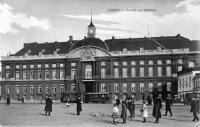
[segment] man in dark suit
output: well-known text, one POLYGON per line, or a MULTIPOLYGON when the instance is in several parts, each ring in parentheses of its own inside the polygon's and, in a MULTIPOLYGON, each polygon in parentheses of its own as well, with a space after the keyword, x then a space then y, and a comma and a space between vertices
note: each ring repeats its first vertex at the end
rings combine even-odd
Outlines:
POLYGON ((45 114, 50 116, 50 114, 52 111, 52 106, 53 102, 52 101, 51 96, 50 94, 46 100, 46 103, 44 111, 45 111, 45 114))
POLYGON ((77 115, 80 115, 80 112, 82 111, 82 107, 81 103, 82 105, 80 96, 78 96, 76 101, 77 103, 77 115))
POLYGON ((169 96, 166 98, 165 104, 166 102, 166 111, 164 116, 167 116, 168 110, 170 113, 172 117, 173 115, 172 114, 171 107, 171 103, 172 105, 171 100, 169 96))
POLYGON ((191 108, 190 112, 193 112, 193 115, 194 117, 192 121, 195 122, 195 121, 198 122, 199 120, 198 116, 197 115, 198 109, 197 105, 198 107, 197 103, 197 99, 196 101, 195 98, 193 98, 191 104, 191 108))

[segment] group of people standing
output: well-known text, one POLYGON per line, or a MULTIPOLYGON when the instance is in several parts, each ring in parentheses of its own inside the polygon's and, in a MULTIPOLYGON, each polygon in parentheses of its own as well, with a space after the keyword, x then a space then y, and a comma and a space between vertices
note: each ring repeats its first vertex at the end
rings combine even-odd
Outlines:
MULTIPOLYGON (((121 113, 120 117, 122 118, 124 124, 126 123, 127 115, 127 109, 129 110, 130 114, 130 118, 136 117, 135 116, 135 106, 134 101, 131 97, 131 99, 127 99, 124 101, 122 101, 122 106, 121 113)), ((153 123, 159 123, 159 119, 161 118, 161 113, 162 105, 161 100, 158 95, 155 99, 154 97, 154 102, 152 114, 153 117, 156 118, 155 122, 153 123)), ((146 118, 149 116, 146 103, 144 100, 142 106, 140 110, 141 114, 141 116, 143 119, 142 123, 146 123, 146 118)), ((113 123, 115 124, 117 120, 119 113, 119 99, 117 99, 116 102, 116 104, 114 104, 112 117, 113 119, 113 123)), ((172 103, 171 104, 171 100, 168 96, 166 99, 166 111, 164 116, 166 116, 168 112, 169 111, 172 117, 171 105, 172 103)))

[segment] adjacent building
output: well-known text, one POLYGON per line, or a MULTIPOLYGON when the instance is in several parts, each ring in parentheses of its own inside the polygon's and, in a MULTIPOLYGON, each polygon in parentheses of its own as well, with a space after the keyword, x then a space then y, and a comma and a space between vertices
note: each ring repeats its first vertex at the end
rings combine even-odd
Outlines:
MULTIPOLYGON (((1 96, 5 97, 9 94, 12 99, 16 99, 24 97, 27 100, 39 100, 50 94, 52 95, 54 100, 60 100, 66 94, 71 98, 75 98, 76 94, 80 92, 84 100, 87 93, 108 93, 110 100, 114 100, 117 98, 123 99, 129 96, 135 97, 136 100, 139 100, 150 95, 154 87, 157 88, 160 95, 164 100, 167 94, 173 96, 178 94, 177 72, 187 68, 194 68, 199 67, 200 49, 199 42, 195 42, 179 35, 164 37, 165 36, 148 38, 149 37, 139 38, 133 38, 117 39, 113 37, 104 41, 96 37, 96 28, 91 20, 91 22, 88 27, 87 37, 85 37, 81 40, 74 40, 72 36, 70 36, 68 41, 64 42, 51 42, 39 43, 35 42, 31 43, 24 43, 24 47, 14 54, 10 54, 9 56, 3 56, 1 60, 2 66, 1 96)), ((180 93, 182 97, 184 93, 180 93)))

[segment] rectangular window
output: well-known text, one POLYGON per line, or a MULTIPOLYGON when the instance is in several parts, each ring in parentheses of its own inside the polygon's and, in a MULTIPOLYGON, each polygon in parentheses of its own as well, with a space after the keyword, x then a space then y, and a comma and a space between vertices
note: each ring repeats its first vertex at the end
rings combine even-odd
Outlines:
POLYGON ((74 67, 76 66, 76 63, 71 63, 71 66, 74 67))
POLYGON ((171 91, 171 82, 167 82, 167 91, 171 91))
POLYGON ((10 71, 6 71, 6 79, 9 80, 10 78, 10 71))
POLYGON ((41 93, 42 92, 41 85, 38 85, 38 93, 41 93))
POLYGON ((76 69, 71 69, 71 78, 74 79, 76 75, 76 69))
POLYGON ((133 67, 131 69, 131 77, 136 77, 136 69, 137 68, 133 67))
POLYGON ((63 68, 64 66, 64 64, 62 63, 60 63, 60 68, 63 68))
POLYGON ((127 74, 127 68, 122 68, 123 73, 123 77, 128 77, 127 74))
POLYGON ((47 85, 45 85, 45 93, 49 93, 49 86, 47 85))
POLYGON ((52 79, 56 79, 56 70, 52 70, 52 79))
POLYGON ((76 85, 77 84, 73 83, 71 85, 71 91, 76 91, 76 85))
POLYGON ((162 65, 162 60, 157 60, 157 64, 160 65, 162 65))
POLYGON ((158 83, 157 86, 158 84, 158 91, 162 91, 162 83, 158 83))
POLYGON ((42 77, 41 70, 36 71, 38 72, 38 76, 37 74, 38 78, 38 79, 42 79, 42 77))
POLYGON ((16 87, 16 92, 15 90, 16 94, 19 94, 19 85, 16 85, 15 89, 16 87))
POLYGON ((182 59, 178 59, 178 64, 183 64, 183 60, 182 59))
POLYGON ((120 84, 116 83, 114 85, 114 90, 115 92, 119 92, 119 85, 120 84))
POLYGON ((33 63, 32 65, 31 63, 30 68, 33 69, 34 67, 33 63))
POLYGON ((41 64, 38 64, 37 68, 41 68, 41 64))
POLYGON ((172 67, 168 66, 166 68, 166 76, 171 76, 171 68, 172 67))
POLYGON ((53 93, 56 93, 57 91, 57 89, 56 84, 53 84, 53 93))
POLYGON ((118 62, 114 62, 114 66, 119 66, 119 63, 118 62))
POLYGON ((30 88, 30 93, 34 93, 34 85, 31 85, 30 88))
POLYGON ((60 79, 64 79, 64 70, 60 70, 60 79))
POLYGON ((6 69, 10 69, 10 65, 6 65, 6 69))
POLYGON ((27 68, 27 65, 24 65, 22 66, 24 70, 25 69, 27 68))
POLYGON ((148 69, 148 73, 149 77, 152 77, 153 75, 153 67, 149 67, 148 69))
POLYGON ((45 68, 49 68, 49 64, 45 64, 45 68))
POLYGON ((119 68, 114 68, 114 78, 119 78, 119 68))
POLYGON ((19 71, 16 71, 15 75, 15 79, 18 80, 19 80, 20 75, 19 71))
POLYGON ((134 92, 136 91, 136 84, 135 83, 131 83, 131 91, 134 92))
POLYGON ((136 65, 136 61, 131 61, 131 65, 133 66, 136 65))
POLYGON ((101 78, 106 78, 106 68, 101 68, 101 78))
POLYGON ((106 64, 107 63, 103 61, 102 63, 101 61, 101 66, 105 66, 106 64))
POLYGON ((171 60, 166 60, 166 64, 171 64, 171 60))
POLYGON ((27 86, 25 85, 23 85, 23 93, 27 93, 27 86))
POLYGON ((149 65, 153 65, 153 60, 149 60, 148 63, 149 65))
POLYGON ((34 79, 34 70, 31 70, 30 73, 30 79, 34 79))
POLYGON ((159 77, 162 76, 162 67, 157 67, 157 74, 159 77))
POLYGON ((64 84, 60 84, 60 93, 64 92, 64 84))
POLYGON ((16 69, 20 69, 20 65, 16 65, 16 69))
POLYGON ((127 92, 127 83, 123 83, 123 92, 127 92))
POLYGON ((140 67, 140 77, 144 77, 144 67, 140 67))
POLYGON ((106 92, 106 87, 105 83, 101 83, 101 92, 106 92))
POLYGON ((0 97, 1 95, 1 85, 0 87, 0 97))
POLYGON ((125 61, 123 61, 123 66, 127 66, 127 62, 125 61))
POLYGON ((6 93, 9 94, 10 92, 10 86, 8 85, 6 85, 6 93))
POLYGON ((144 65, 144 61, 140 61, 140 65, 144 65))
POLYGON ((144 90, 144 83, 140 83, 140 91, 143 92, 144 90))
POLYGON ((153 90, 153 83, 149 83, 149 91, 152 92, 153 90))
POLYGON ((45 70, 45 79, 49 79, 50 77, 49 70, 45 70))
POLYGON ((178 72, 181 71, 182 71, 182 66, 178 66, 178 72))
POLYGON ((23 71, 23 80, 26 80, 27 78, 27 71, 23 71))
POLYGON ((56 68, 56 64, 52 64, 52 68, 56 68))

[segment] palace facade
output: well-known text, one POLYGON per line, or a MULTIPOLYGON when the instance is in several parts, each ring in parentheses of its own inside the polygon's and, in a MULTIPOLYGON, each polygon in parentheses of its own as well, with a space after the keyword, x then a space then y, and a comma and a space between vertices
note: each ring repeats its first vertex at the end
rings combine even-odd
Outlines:
POLYGON ((68 41, 64 42, 51 42, 39 43, 35 42, 31 43, 24 43, 24 47, 14 54, 10 54, 9 56, 3 56, 1 60, 2 66, 2 80, 0 83, 1 97, 5 97, 8 95, 13 99, 18 99, 23 97, 27 100, 33 101, 42 99, 47 95, 52 95, 54 100, 61 100, 63 94, 67 94, 71 98, 75 98, 77 93, 81 93, 84 100, 86 93, 108 93, 110 100, 115 100, 116 98, 123 99, 128 96, 132 96, 137 100, 139 100, 150 95, 154 88, 157 88, 160 95, 164 100, 167 94, 169 94, 173 97, 178 94, 177 72, 187 68, 194 68, 199 67, 200 59, 200 51, 199 42, 192 41, 179 35, 164 37, 165 36, 157 37, 132 38, 118 39, 114 38, 103 41, 100 39, 95 37, 96 33, 96 28, 91 21, 88 27, 87 37, 85 37, 81 40, 74 40, 72 36, 70 36, 68 41))

